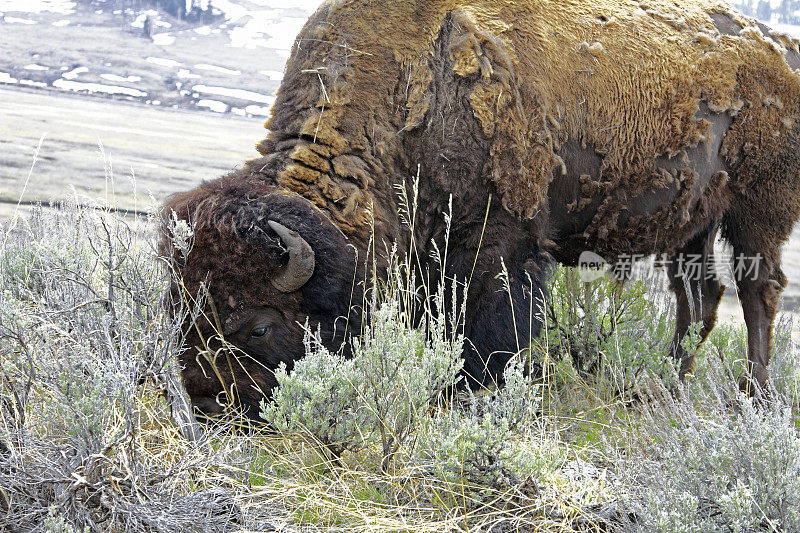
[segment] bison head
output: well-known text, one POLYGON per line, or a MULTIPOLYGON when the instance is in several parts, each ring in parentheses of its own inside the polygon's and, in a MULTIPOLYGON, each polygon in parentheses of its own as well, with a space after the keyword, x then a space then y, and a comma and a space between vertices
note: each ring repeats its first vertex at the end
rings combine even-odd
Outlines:
POLYGON ((291 369, 294 361, 304 355, 304 326, 319 330, 324 343, 336 350, 345 339, 347 325, 354 326, 352 321, 336 319, 348 317, 357 255, 343 233, 307 199, 281 191, 259 180, 232 175, 171 198, 166 205, 168 223, 162 243, 162 252, 169 260, 177 274, 171 288, 172 302, 182 301, 196 307, 193 300, 199 293, 207 296, 195 317, 186 319, 186 349, 180 356, 185 386, 194 406, 205 414, 219 414, 226 404, 235 405, 253 419, 257 416, 259 402, 267 397, 276 383, 273 372, 283 362, 291 369), (175 221, 181 226, 193 228, 191 247, 176 246, 175 221))

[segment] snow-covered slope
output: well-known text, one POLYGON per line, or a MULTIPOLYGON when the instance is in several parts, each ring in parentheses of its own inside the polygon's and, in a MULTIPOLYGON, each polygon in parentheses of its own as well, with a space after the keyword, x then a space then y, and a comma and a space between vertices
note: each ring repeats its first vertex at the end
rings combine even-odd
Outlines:
MULTIPOLYGON (((208 35, 214 33, 222 33, 228 36, 230 46, 249 49, 266 48, 276 50, 287 58, 295 37, 309 16, 319 6, 320 0, 291 0, 287 2, 281 2, 274 0, 256 0, 252 1, 236 0, 214 0, 212 5, 214 12, 224 14, 224 23, 192 28, 197 35, 208 35)), ((157 41, 165 45, 173 44, 178 36, 176 32, 167 31, 153 36, 157 41)), ((144 21, 140 18, 136 21, 137 27, 141 27, 144 21)), ((207 9, 208 0, 200 5, 207 9)), ((151 16, 156 15, 154 11, 151 16)))
POLYGON ((274 92, 282 78, 283 66, 296 36, 309 16, 318 6, 320 0, 212 0, 216 22, 205 25, 178 20, 154 10, 136 11, 118 8, 120 4, 114 0, 77 1, 65 0, 0 0, 0 49, 10 52, 0 59, 0 84, 73 92, 134 100, 153 105, 185 107, 255 116, 266 116, 274 99, 274 92), (149 18, 152 40, 142 38, 142 29, 149 18))

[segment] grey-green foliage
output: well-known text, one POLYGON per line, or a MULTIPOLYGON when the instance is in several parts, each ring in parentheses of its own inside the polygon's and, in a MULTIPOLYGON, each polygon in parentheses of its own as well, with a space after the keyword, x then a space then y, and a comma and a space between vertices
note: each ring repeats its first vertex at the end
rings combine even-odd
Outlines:
POLYGON ((336 456, 346 449, 352 450, 379 439, 385 464, 415 428, 419 417, 428 413, 430 404, 442 390, 456 383, 461 364, 462 337, 447 338, 444 312, 440 317, 428 315, 425 327, 412 328, 397 301, 389 301, 381 306, 372 314, 370 327, 360 337, 351 341, 353 358, 349 360, 324 348, 317 338, 306 337, 306 356, 296 363, 293 372, 287 372, 284 366, 275 373, 280 386, 274 391, 271 404, 262 405, 262 417, 283 431, 310 435, 336 456))
MULTIPOLYGON (((790 316, 781 316, 776 323, 774 330, 772 355, 768 369, 775 388, 789 400, 791 404, 796 405, 800 402, 800 351, 797 344, 792 340, 793 320, 790 316)), ((742 333, 742 346, 741 353, 746 353, 746 336, 742 333)))
POLYGON ((46 533, 89 533, 92 529, 88 526, 86 526, 82 529, 76 528, 67 522, 63 515, 59 514, 57 509, 54 505, 49 511, 47 518, 45 518, 43 523, 46 533))
POLYGON ((741 412, 737 416, 708 419, 692 416, 685 420, 673 420, 674 427, 664 420, 654 426, 654 437, 657 441, 652 451, 658 458, 635 466, 648 472, 637 510, 641 520, 641 530, 668 533, 743 532, 768 531, 791 532, 800 531, 800 441, 788 408, 759 409, 751 402, 740 397, 741 412))
POLYGON ((363 445, 369 414, 359 406, 358 377, 353 360, 347 360, 340 354, 332 353, 323 346, 317 335, 313 336, 306 330, 305 339, 306 357, 296 362, 290 373, 283 363, 275 373, 278 385, 269 404, 262 402, 261 416, 282 432, 297 432, 309 435, 337 456, 346 450, 356 450, 363 445))
MULTIPOLYGON (((718 323, 710 333, 698 352, 698 356, 692 371, 694 377, 693 381, 704 381, 709 370, 708 360, 718 360, 724 362, 726 375, 719 378, 728 382, 736 382, 747 372, 747 330, 745 324, 718 323)), ((791 316, 783 315, 776 320, 773 334, 772 353, 768 369, 771 385, 777 393, 785 398, 792 405, 797 405, 800 401, 800 352, 798 345, 792 340, 793 322, 791 316)), ((684 344, 687 350, 697 343, 699 324, 695 323, 693 327, 695 335, 686 337, 684 344)))
MULTIPOLYGON (((410 328, 411 320, 401 312, 397 300, 383 305, 374 315, 371 327, 361 337, 353 342, 354 363, 359 375, 361 393, 359 400, 370 414, 374 422, 374 429, 380 437, 384 459, 395 453, 415 428, 417 421, 428 413, 430 404, 444 389, 454 385, 463 363, 461 359, 463 336, 457 335, 453 338, 448 338, 445 325, 447 319, 444 311, 434 315, 427 313, 425 328, 410 328)), ((443 299, 441 292, 437 297, 440 310, 443 299)))
POLYGON ((504 371, 505 386, 489 395, 477 396, 470 393, 469 406, 465 410, 451 409, 443 410, 428 420, 422 433, 422 452, 438 475, 448 480, 463 480, 485 486, 506 486, 517 481, 519 449, 512 440, 511 435, 522 434, 537 413, 539 405, 538 386, 533 386, 524 372, 524 364, 517 358, 513 358, 504 371))
POLYGON ((131 410, 136 383, 129 377, 146 370, 149 362, 132 354, 155 356, 161 350, 160 365, 167 364, 163 349, 170 343, 158 337, 160 329, 154 326, 162 317, 158 308, 164 277, 152 259, 151 236, 137 227, 130 226, 107 214, 67 207, 49 212, 34 209, 27 224, 4 238, 0 259, 0 339, 8 339, 4 370, 13 375, 34 373, 59 399, 48 404, 54 429, 71 435, 82 453, 90 453, 95 446, 102 446, 100 435, 112 405, 131 410))
POLYGON ((648 375, 658 376, 669 385, 676 377, 675 363, 669 355, 674 325, 671 305, 663 298, 654 300, 646 284, 639 280, 630 280, 623 284, 607 276, 588 283, 582 281, 577 270, 565 267, 556 267, 550 284, 551 292, 545 307, 546 319, 534 347, 534 354, 548 353, 557 362, 568 358, 580 373, 592 375, 604 375, 621 391, 628 390, 648 375))

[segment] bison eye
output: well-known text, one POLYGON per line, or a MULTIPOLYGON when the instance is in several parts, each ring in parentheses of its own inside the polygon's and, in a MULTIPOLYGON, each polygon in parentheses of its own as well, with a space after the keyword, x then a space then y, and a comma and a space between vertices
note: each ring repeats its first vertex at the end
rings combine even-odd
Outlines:
POLYGON ((270 331, 271 327, 267 325, 261 325, 256 327, 251 331, 250 336, 251 339, 256 339, 265 337, 270 331))

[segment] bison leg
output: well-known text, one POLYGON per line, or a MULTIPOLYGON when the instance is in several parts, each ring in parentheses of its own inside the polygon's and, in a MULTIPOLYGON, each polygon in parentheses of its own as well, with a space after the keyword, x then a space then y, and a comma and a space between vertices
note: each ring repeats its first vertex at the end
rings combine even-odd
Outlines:
POLYGON ((727 214, 724 223, 724 236, 732 245, 734 254, 733 273, 736 282, 748 335, 748 374, 739 381, 740 389, 750 395, 765 391, 768 384, 767 366, 770 360, 774 320, 777 314, 780 294, 788 282, 780 267, 781 260, 780 247, 792 230, 796 215, 794 203, 788 207, 782 204, 792 193, 752 198, 727 214))
POLYGON ((675 254, 670 257, 667 268, 671 289, 676 297, 676 327, 671 346, 672 355, 680 362, 679 376, 682 381, 692 369, 694 354, 686 351, 682 344, 690 325, 694 322, 702 321, 702 327, 700 331, 700 343, 704 341, 714 326, 717 318, 717 309, 726 288, 719 283, 714 266, 713 248, 718 226, 714 225, 691 240, 675 254))
POLYGON ((530 348, 531 341, 539 334, 542 315, 542 303, 546 294, 545 280, 551 260, 536 250, 528 250, 506 262, 508 283, 504 282, 503 275, 497 276, 496 267, 501 261, 494 261, 495 269, 487 268, 480 279, 473 279, 470 289, 467 314, 464 326, 467 340, 464 347, 464 371, 469 386, 475 387, 502 382, 504 368, 511 357, 530 348))
POLYGON ((739 388, 750 396, 759 390, 765 390, 768 382, 767 366, 770 360, 774 320, 777 314, 780 294, 788 281, 779 267, 767 269, 758 267, 759 256, 752 257, 736 254, 734 271, 748 334, 748 376, 741 379, 739 388))

